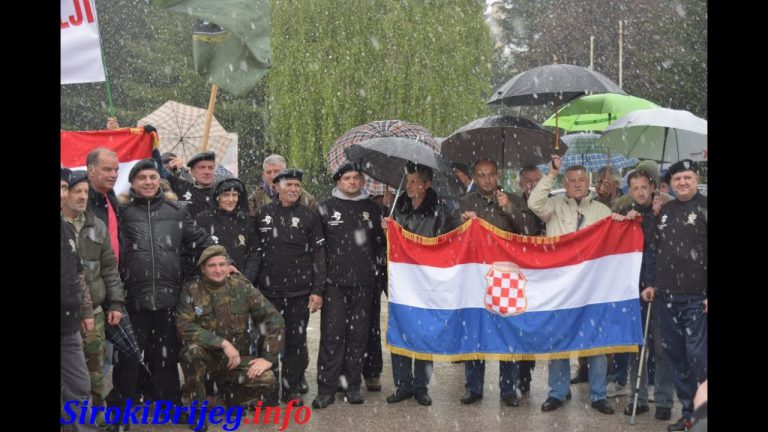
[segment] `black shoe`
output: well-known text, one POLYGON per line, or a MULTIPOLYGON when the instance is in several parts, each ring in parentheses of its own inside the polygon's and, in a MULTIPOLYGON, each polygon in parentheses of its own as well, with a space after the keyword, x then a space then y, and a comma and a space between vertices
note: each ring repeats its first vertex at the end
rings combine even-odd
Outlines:
POLYGON ((364 379, 366 387, 367 390, 371 392, 377 392, 381 391, 381 383, 379 377, 366 377, 364 379))
POLYGON ((415 398, 419 405, 426 406, 431 406, 432 404, 432 400, 428 393, 424 392, 425 393, 418 393, 414 394, 414 398, 415 398))
POLYGON ((296 400, 296 401, 293 406, 303 406, 303 400, 301 394, 297 392, 289 392, 287 393, 283 393, 282 401, 287 404, 288 402, 292 400, 296 400))
POLYGON ((671 419, 671 408, 665 407, 656 407, 655 414, 655 418, 659 420, 663 420, 666 421, 671 419))
POLYGON ((307 394, 309 390, 309 387, 304 374, 302 374, 300 378, 299 389, 298 387, 298 392, 302 394, 307 394))
POLYGON ((553 397, 548 397, 546 401, 543 403, 541 407, 541 411, 546 412, 553 411, 557 409, 562 406, 563 406, 563 401, 560 401, 560 400, 553 397))
POLYGON ((501 395, 501 399, 506 405, 514 407, 520 406, 518 401, 517 396, 513 391, 513 393, 509 393, 507 394, 501 395))
POLYGON ((483 395, 472 392, 468 390, 466 390, 464 395, 463 396, 459 401, 463 404, 469 405, 481 400, 483 397, 483 395))
POLYGON ((566 394, 566 400, 571 400, 572 398, 572 392, 569 390, 566 394))
POLYGON ((689 420, 682 417, 675 423, 668 426, 667 429, 668 432, 687 431, 692 427, 692 422, 689 420))
MULTIPOLYGON (((636 410, 636 415, 639 415, 645 413, 649 411, 649 406, 647 405, 638 404, 636 410)), ((628 406, 624 409, 623 413, 630 416, 632 415, 633 407, 634 404, 631 403, 627 405, 628 406)))
POLYGON ((350 404, 360 404, 364 403, 364 399, 361 394, 359 390, 349 390, 345 393, 347 401, 350 404))
POLYGON ((614 410, 613 409, 607 401, 606 399, 600 399, 602 400, 595 401, 591 403, 591 407, 604 414, 614 414, 614 410))
POLYGON ((335 396, 332 394, 320 394, 312 401, 312 408, 320 409, 325 408, 331 404, 335 403, 335 396))
POLYGON ((402 391, 397 389, 394 393, 386 398, 387 403, 397 403, 413 397, 413 393, 409 391, 402 391))
POLYGON ((108 432, 120 432, 122 426, 122 431, 129 431, 130 427, 130 424, 109 424, 105 430, 108 432))
POLYGON ((263 407, 279 407, 280 405, 278 398, 275 396, 271 395, 269 396, 265 396, 263 402, 263 407))

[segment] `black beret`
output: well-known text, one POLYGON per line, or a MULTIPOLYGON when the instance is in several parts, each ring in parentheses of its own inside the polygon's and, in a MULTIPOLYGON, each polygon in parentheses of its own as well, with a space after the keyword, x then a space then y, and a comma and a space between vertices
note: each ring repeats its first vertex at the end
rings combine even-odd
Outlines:
POLYGON ((685 171, 692 171, 698 174, 699 167, 697 163, 689 159, 683 159, 673 164, 669 167, 667 172, 664 177, 665 183, 670 183, 671 178, 674 174, 685 171))
POLYGON ((67 168, 63 167, 61 169, 61 181, 64 181, 68 183, 71 177, 71 170, 67 168))
POLYGON ((352 171, 362 172, 362 166, 357 162, 352 162, 348 161, 340 165, 336 171, 333 176, 333 181, 337 181, 346 173, 352 171))
POLYGON ((303 171, 299 169, 293 168, 288 168, 281 171, 278 175, 273 178, 273 183, 278 183, 282 179, 293 179, 301 181, 303 177, 303 171))
POLYGON ((177 158, 177 155, 174 153, 170 152, 166 152, 161 155, 161 160, 165 163, 169 162, 171 158, 177 158))
POLYGON ((137 162, 130 170, 128 179, 130 183, 134 178, 140 171, 149 169, 157 171, 159 175, 160 172, 154 159, 144 159, 137 162))
POLYGON ((207 160, 215 162, 215 152, 211 151, 206 151, 204 152, 198 153, 191 158, 187 163, 187 167, 192 168, 198 162, 207 160))
POLYGON ((83 170, 76 170, 71 172, 70 178, 68 182, 69 188, 73 188, 77 183, 84 182, 88 182, 88 175, 87 171, 83 170))

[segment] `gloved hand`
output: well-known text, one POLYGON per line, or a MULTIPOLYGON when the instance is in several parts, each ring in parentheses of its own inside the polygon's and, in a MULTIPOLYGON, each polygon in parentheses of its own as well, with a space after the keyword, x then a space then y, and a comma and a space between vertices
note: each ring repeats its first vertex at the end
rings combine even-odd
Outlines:
POLYGON ((153 126, 148 124, 144 126, 145 133, 150 134, 148 133, 155 132, 157 133, 157 129, 153 126))

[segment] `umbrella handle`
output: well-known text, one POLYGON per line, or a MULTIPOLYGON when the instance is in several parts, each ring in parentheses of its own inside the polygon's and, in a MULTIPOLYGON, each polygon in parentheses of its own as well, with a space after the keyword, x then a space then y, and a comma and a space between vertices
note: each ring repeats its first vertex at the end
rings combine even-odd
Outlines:
POLYGON ((403 175, 401 179, 400 185, 398 187, 397 192, 393 201, 389 216, 390 217, 392 217, 397 201, 399 197, 400 191, 406 176, 406 175, 407 170, 403 175))

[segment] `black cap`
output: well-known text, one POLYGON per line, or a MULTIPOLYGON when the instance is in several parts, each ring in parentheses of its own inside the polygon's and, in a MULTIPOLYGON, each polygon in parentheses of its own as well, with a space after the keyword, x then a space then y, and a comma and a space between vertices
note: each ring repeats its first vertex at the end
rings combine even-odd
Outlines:
POLYGON ((163 163, 167 163, 173 158, 177 158, 177 155, 174 153, 170 152, 166 152, 161 155, 161 159, 163 163))
POLYGON ((134 178, 140 171, 149 169, 157 171, 159 175, 160 172, 154 159, 144 159, 137 162, 130 170, 128 179, 130 183, 134 178))
POLYGON ((459 162, 452 162, 451 164, 451 168, 460 171, 469 177, 472 177, 469 166, 466 164, 459 162))
POLYGON ((683 159, 673 164, 669 167, 667 172, 664 177, 664 181, 669 184, 672 176, 677 173, 685 171, 692 171, 697 174, 699 167, 697 163, 689 159, 683 159))
POLYGON ((227 191, 234 190, 242 195, 244 192, 244 187, 242 181, 234 177, 229 177, 231 178, 222 179, 216 188, 217 192, 221 193, 227 191))
POLYGON ((73 188, 77 183, 84 182, 88 182, 88 175, 87 171, 83 170, 76 170, 71 172, 70 180, 69 178, 68 182, 69 188, 73 188))
POLYGON ((65 181, 65 182, 69 183, 71 177, 71 173, 72 173, 70 169, 63 167, 61 169, 61 181, 65 181))
POLYGON ((362 172, 362 166, 357 162, 353 162, 347 161, 338 167, 332 178, 334 181, 338 181, 345 173, 352 171, 362 172))
POLYGON ((211 151, 206 151, 204 152, 198 153, 191 158, 187 163, 187 167, 193 168, 196 163, 207 160, 215 162, 215 152, 211 151))
POLYGON ((278 183, 282 179, 292 179, 301 181, 303 177, 303 171, 299 169, 293 168, 288 168, 281 171, 278 175, 273 178, 273 183, 278 183))

